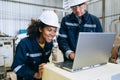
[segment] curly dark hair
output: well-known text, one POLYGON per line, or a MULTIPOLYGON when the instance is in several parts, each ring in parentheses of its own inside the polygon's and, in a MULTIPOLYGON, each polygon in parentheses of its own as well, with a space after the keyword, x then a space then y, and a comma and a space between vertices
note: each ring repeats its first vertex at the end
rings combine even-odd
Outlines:
POLYGON ((43 29, 45 26, 48 26, 39 20, 37 20, 31 19, 31 22, 27 29, 27 34, 29 37, 35 39, 33 38, 38 38, 39 37, 41 33, 39 32, 39 28, 43 29))

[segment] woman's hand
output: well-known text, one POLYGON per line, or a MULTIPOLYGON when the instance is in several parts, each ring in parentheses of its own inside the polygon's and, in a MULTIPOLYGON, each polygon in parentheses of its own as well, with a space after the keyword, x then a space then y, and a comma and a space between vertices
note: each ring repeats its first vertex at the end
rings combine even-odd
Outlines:
POLYGON ((34 75, 34 78, 37 79, 41 79, 42 77, 37 71, 34 75))
POLYGON ((34 78, 39 79, 43 78, 42 77, 43 68, 46 63, 43 63, 39 65, 38 72, 35 73, 34 78))
POLYGON ((39 65, 39 73, 42 73, 43 71, 44 65, 47 63, 43 63, 39 65))

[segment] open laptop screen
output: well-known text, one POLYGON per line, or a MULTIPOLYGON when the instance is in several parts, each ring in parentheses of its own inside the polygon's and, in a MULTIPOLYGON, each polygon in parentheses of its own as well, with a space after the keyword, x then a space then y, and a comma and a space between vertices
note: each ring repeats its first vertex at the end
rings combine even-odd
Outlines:
POLYGON ((76 69, 80 67, 81 69, 81 67, 90 66, 94 65, 107 63, 109 58, 111 54, 112 46, 113 48, 114 39, 116 34, 115 33, 111 33, 105 32, 101 33, 81 32, 83 33, 79 33, 78 41, 76 51, 75 57, 73 65, 73 68, 76 69))

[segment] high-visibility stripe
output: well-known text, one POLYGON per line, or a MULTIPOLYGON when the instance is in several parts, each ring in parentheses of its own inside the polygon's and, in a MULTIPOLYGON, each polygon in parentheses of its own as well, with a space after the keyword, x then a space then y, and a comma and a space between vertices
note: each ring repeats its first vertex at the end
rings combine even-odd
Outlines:
POLYGON ((96 25, 94 24, 85 24, 84 27, 95 28, 96 28, 96 25))
POLYGON ((65 34, 59 34, 60 37, 67 38, 67 35, 65 34))
POLYGON ((71 26, 80 26, 78 25, 80 24, 76 23, 65 22, 66 25, 71 26))
POLYGON ((31 54, 27 53, 27 56, 32 57, 38 57, 42 55, 42 53, 37 53, 31 54))
POLYGON ((20 65, 15 68, 14 71, 16 72, 25 64, 21 65, 20 65))

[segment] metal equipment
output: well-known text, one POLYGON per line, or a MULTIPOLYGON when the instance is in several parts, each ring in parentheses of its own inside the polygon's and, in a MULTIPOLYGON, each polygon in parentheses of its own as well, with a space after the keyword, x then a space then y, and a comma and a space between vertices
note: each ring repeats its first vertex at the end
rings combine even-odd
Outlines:
POLYGON ((6 72, 5 63, 5 57, 4 56, 0 56, 1 63, 0 66, 0 80, 5 80, 6 76, 6 72))
MULTIPOLYGON (((6 68, 9 67, 11 67, 13 61, 13 57, 14 53, 13 55, 14 51, 14 38, 12 37, 0 37, 0 56, 4 56, 5 62, 6 63, 4 63, 6 68)), ((2 60, 0 60, 0 64, 3 64, 2 60)))
POLYGON ((10 68, 12 64, 13 60, 14 50, 14 38, 12 37, 0 37, 0 80, 11 80, 7 78, 7 70, 12 70, 10 68))

